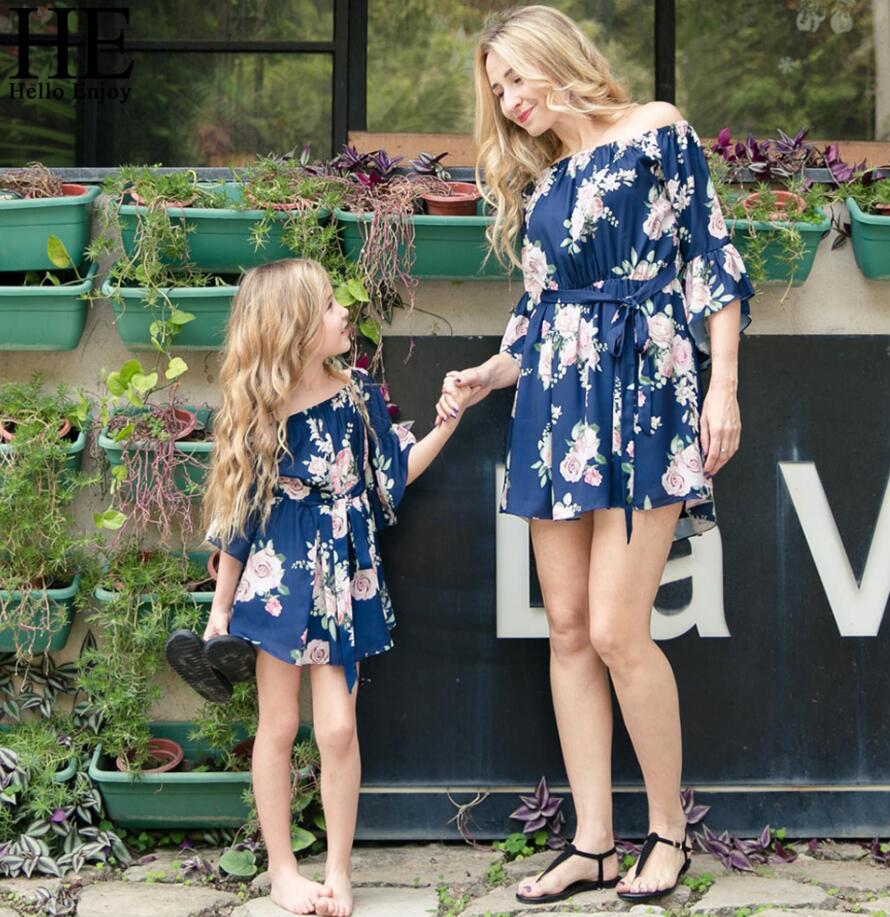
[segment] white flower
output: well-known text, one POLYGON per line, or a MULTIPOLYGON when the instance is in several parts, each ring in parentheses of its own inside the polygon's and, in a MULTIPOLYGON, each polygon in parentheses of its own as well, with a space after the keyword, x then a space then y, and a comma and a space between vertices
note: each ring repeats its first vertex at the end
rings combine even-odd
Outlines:
POLYGON ((544 432, 543 439, 539 442, 539 454, 541 462, 545 468, 550 468, 552 459, 552 436, 549 429, 544 432))
POLYGON ((654 278, 658 273, 658 265, 655 261, 641 260, 634 267, 629 277, 630 280, 646 281, 654 278))
POLYGON ((557 331, 564 336, 570 336, 576 333, 578 329, 581 316, 581 306, 576 304, 562 306, 558 311, 555 318, 554 325, 557 331))
POLYGON ((575 364, 577 357, 577 343, 575 339, 570 339, 562 346, 560 353, 560 362, 561 366, 565 367, 575 364))
POLYGON ((529 321, 527 315, 513 315, 509 321, 501 342, 501 351, 505 350, 510 347, 518 340, 526 335, 528 328, 529 321))
POLYGON ((731 243, 723 247, 723 254, 724 258, 723 263, 724 269, 738 282, 746 271, 744 263, 737 249, 731 243))
POLYGON ((643 225, 643 229, 649 239, 658 240, 674 225, 675 217, 671 203, 663 192, 651 205, 651 210, 643 225))
POLYGON ((592 458, 599 452, 600 444, 600 440, 597 432, 591 425, 585 425, 581 432, 573 444, 572 448, 584 462, 592 458))
POLYGON ((653 315, 648 317, 648 324, 649 336, 653 343, 660 348, 668 347, 671 343, 674 330, 674 323, 671 317, 663 312, 658 312, 653 315))
POLYGON ((326 477, 328 470, 328 465, 324 458, 314 454, 308 462, 308 470, 311 475, 315 477, 326 477))
POLYGON ((696 314, 703 312, 709 304, 711 298, 708 280, 702 275, 700 265, 693 264, 687 272, 685 293, 686 299, 686 306, 689 313, 696 314))
POLYGON ((570 519, 575 517, 576 511, 576 507, 571 501, 570 497, 567 493, 562 502, 558 502, 553 505, 552 512, 552 516, 554 520, 570 519))
POLYGON ((548 387, 552 379, 553 346, 551 340, 546 340, 541 344, 539 355, 538 374, 545 387, 548 387))
POLYGON ((594 346, 594 326, 592 322, 585 320, 581 320, 579 326, 577 344, 579 358, 583 360, 590 360, 592 356, 596 353, 594 346))
POLYGON ((538 302, 548 278, 548 267, 546 254, 537 244, 524 246, 522 253, 522 264, 525 288, 534 302, 538 302))

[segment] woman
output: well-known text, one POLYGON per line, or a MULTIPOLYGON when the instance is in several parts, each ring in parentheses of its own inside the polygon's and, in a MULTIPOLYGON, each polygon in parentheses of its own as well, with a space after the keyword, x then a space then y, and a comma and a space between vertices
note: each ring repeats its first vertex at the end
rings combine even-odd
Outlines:
POLYGON ((436 423, 444 422, 458 409, 456 389, 470 387, 472 405, 493 389, 518 384, 508 436, 507 475, 500 510, 528 518, 550 632, 552 692, 561 745, 577 816, 575 840, 539 877, 523 879, 516 895, 523 903, 557 901, 583 890, 616 886, 625 900, 646 900, 671 891, 689 864, 685 819, 680 799, 681 741, 677 688, 669 662, 650 637, 650 614, 671 543, 715 525, 711 478, 739 449, 740 421, 736 395, 738 338, 753 290, 726 229, 696 133, 671 103, 635 104, 610 74, 608 64, 568 16, 542 5, 496 13, 483 28, 475 56, 477 175, 483 171, 497 217, 489 236, 495 253, 523 269, 525 292, 517 304, 497 355, 478 366, 446 374, 436 423), (620 883, 612 833, 610 768, 612 727, 610 676, 644 776, 649 810, 649 833, 640 856, 620 883), (699 372, 709 354, 713 361, 709 391, 701 404, 699 372), (514 253, 517 238, 522 242, 521 264, 514 253))

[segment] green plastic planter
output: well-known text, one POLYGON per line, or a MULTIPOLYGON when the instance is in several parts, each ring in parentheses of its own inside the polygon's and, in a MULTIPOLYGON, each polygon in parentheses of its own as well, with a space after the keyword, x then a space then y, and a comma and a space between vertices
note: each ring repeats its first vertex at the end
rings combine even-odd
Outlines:
POLYGON ((0 286, 0 350, 49 350, 62 351, 76 349, 83 331, 90 302, 85 296, 91 290, 98 267, 94 262, 89 268, 82 283, 63 286, 0 286))
MULTIPOLYGON (((0 652, 15 652, 17 646, 27 647, 33 654, 58 651, 64 648, 68 640, 75 612, 75 599, 80 583, 80 574, 76 574, 71 584, 65 588, 45 590, 50 601, 52 619, 49 627, 33 631, 29 629, 9 628, 0 631, 0 652)), ((13 610, 20 604, 21 594, 17 591, 10 593, 0 589, 0 598, 4 603, 10 601, 9 609, 13 610)), ((43 613, 42 609, 36 609, 27 613, 32 624, 38 622, 43 613)))
POLYGON ((865 278, 876 280, 890 279, 890 217, 864 213, 853 198, 847 198, 846 202, 850 216, 852 242, 855 259, 865 278))
MULTIPOLYGON (((87 441, 90 423, 87 421, 79 432, 75 441, 69 444, 66 450, 65 471, 75 472, 81 470, 83 458, 87 441)), ((3 441, 0 445, 0 456, 8 453, 14 450, 14 446, 3 441)))
MULTIPOLYGON (((411 217, 415 235, 415 261, 410 273, 413 277, 427 279, 468 280, 502 280, 508 276, 493 253, 483 268, 488 246, 485 236, 486 228, 495 221, 492 216, 443 216, 415 215, 411 217)), ((371 218, 369 214, 357 214, 337 209, 335 215, 339 225, 341 241, 344 253, 350 261, 357 262, 363 246, 362 223, 368 224, 371 218)), ((519 272, 513 271, 512 276, 517 276, 519 272)), ((405 255, 402 247, 400 257, 405 255)))
MULTIPOLYGON (((188 241, 190 260, 200 270, 222 272, 239 272, 269 261, 298 256, 282 242, 282 225, 288 214, 278 213, 264 245, 256 248, 251 238, 251 230, 264 217, 264 211, 183 207, 167 209, 171 219, 184 219, 189 228, 188 241)), ((120 223, 124 248, 129 257, 135 252, 135 238, 139 215, 147 212, 147 207, 131 204, 119 206, 120 223)), ((227 182, 220 186, 202 183, 201 187, 225 192, 233 202, 242 201, 242 186, 236 182, 227 182)), ((168 260, 172 267, 182 266, 182 261, 168 260)), ((329 217, 328 211, 320 210, 320 216, 324 219, 329 217)))
MULTIPOLYGON (((774 224, 753 220, 750 224, 758 234, 766 233, 770 238, 764 253, 765 280, 788 283, 789 279, 787 263, 782 260, 783 248, 780 232, 774 224)), ((793 225, 800 231, 805 248, 805 254, 801 262, 796 268, 791 282, 793 286, 802 285, 810 274, 819 243, 830 230, 831 220, 826 215, 820 223, 797 222, 793 225)), ((748 221, 728 219, 726 222, 732 234, 732 240, 744 261, 748 247, 748 221)))
MULTIPOLYGON (((77 771, 78 760, 76 756, 73 756, 64 767, 60 768, 53 777, 53 782, 59 784, 67 782, 77 771)), ((12 724, 0 724, 0 747, 3 747, 3 738, 4 734, 15 728, 12 724)))
MULTIPOLYGON (((98 785, 104 801, 108 818, 117 825, 127 828, 200 829, 241 827, 247 819, 248 811, 242 797, 251 784, 250 771, 233 772, 211 771, 181 773, 176 771, 159 774, 127 774, 116 770, 114 761, 104 756, 100 745, 96 748, 89 769, 90 778, 98 785)), ((193 723, 165 721, 151 724, 152 736, 173 739, 182 746, 187 760, 207 754, 206 746, 189 738, 193 723)), ((308 726, 300 726, 299 741, 312 734, 308 726)))
MULTIPOLYGON (((189 592, 189 598, 197 605, 211 605, 215 594, 212 590, 202 592, 189 592)), ((97 586, 94 591, 94 596, 98 601, 109 602, 115 599, 119 593, 97 586)), ((188 554, 190 560, 205 568, 212 551, 195 551, 188 554)), ((146 593, 139 596, 140 606, 150 604, 153 595, 146 593)), ((173 556, 179 556, 182 552, 172 551, 173 556)), ((103 570, 107 572, 107 564, 103 566, 103 570)))
MULTIPOLYGON (((197 350, 210 350, 222 348, 233 297, 237 291, 237 286, 229 285, 200 288, 165 288, 165 292, 174 307, 195 314, 195 319, 182 326, 173 343, 174 349, 197 350)), ((145 289, 136 287, 121 287, 111 302, 115 317, 115 326, 123 343, 130 350, 152 350, 150 326, 155 317, 153 310, 145 304, 145 289)), ((102 295, 111 298, 113 283, 107 279, 102 285, 102 295)))
POLYGON ((66 196, 59 198, 0 200, 0 272, 16 272, 30 270, 56 270, 47 253, 47 244, 50 234, 60 238, 79 270, 85 259, 85 250, 89 244, 93 203, 100 193, 99 186, 65 185, 66 196))
MULTIPOLYGON (((189 454, 199 460, 200 464, 192 464, 177 467, 176 486, 181 490, 186 491, 203 485, 209 466, 210 454, 213 446, 211 441, 205 442, 177 442, 176 449, 189 454)), ((98 442, 112 467, 122 464, 123 446, 117 443, 108 435, 107 428, 103 427, 99 434, 98 442)), ((198 417, 208 428, 212 429, 213 410, 208 408, 198 408, 197 413, 198 417)), ((183 405, 190 410, 197 410, 191 405, 183 405)))

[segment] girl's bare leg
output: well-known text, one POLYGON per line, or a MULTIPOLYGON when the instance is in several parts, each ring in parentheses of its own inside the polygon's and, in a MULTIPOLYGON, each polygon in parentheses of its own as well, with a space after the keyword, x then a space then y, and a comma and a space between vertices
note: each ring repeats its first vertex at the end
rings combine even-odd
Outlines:
POLYGON ((313 914, 319 899, 331 895, 331 889, 300 875, 291 842, 291 765, 293 744, 299 727, 299 706, 300 668, 282 661, 262 651, 258 651, 256 669, 259 704, 259 721, 252 761, 252 782, 259 820, 269 859, 269 870, 272 882, 271 899, 282 908, 296 914, 313 914))

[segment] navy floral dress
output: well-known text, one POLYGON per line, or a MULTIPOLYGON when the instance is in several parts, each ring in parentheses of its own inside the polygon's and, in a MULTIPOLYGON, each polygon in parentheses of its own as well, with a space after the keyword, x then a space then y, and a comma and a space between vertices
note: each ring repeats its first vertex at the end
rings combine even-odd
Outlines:
POLYGON ((406 428, 392 423, 382 394, 363 370, 353 369, 353 379, 366 404, 376 438, 365 435, 364 421, 345 388, 330 399, 287 417, 288 445, 295 459, 280 460, 278 486, 264 532, 258 529, 256 514, 248 523, 245 535, 225 545, 208 531, 207 540, 245 564, 234 597, 229 633, 244 638, 279 659, 295 664, 331 664, 343 666, 349 691, 355 686, 357 661, 390 649, 394 616, 383 573, 377 535, 377 529, 396 522, 393 510, 402 499, 407 481, 408 456, 415 439, 406 428), (376 486, 369 493, 364 470, 367 442, 376 486), (389 500, 379 498, 385 488, 389 500))
POLYGON ((712 484, 704 475, 699 426, 701 399, 699 372, 709 358, 705 318, 737 299, 742 300, 742 329, 750 323, 748 299, 755 294, 740 256, 730 240, 698 137, 689 122, 681 120, 631 138, 603 144, 562 159, 545 170, 524 194, 522 263, 525 289, 506 328, 500 349, 518 361, 520 370, 508 437, 507 470, 500 511, 528 518, 573 519, 594 508, 623 507, 629 541, 633 511, 683 501, 675 539, 697 534, 715 525, 712 484))

